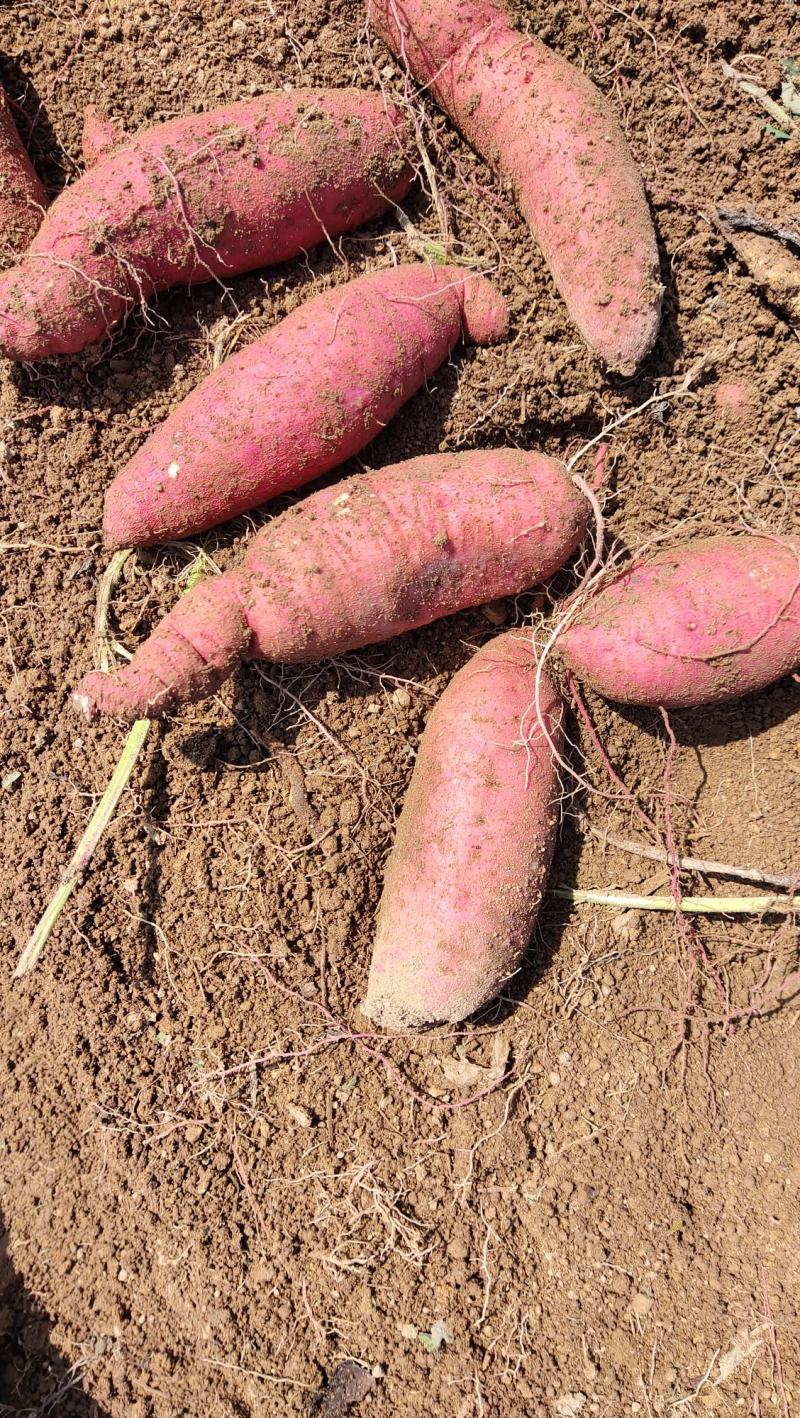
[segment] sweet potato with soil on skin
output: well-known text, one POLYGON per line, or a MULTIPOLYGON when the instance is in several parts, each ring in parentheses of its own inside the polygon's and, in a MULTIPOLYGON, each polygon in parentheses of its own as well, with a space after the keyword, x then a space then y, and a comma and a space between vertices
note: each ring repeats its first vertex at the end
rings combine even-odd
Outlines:
POLYGON ((318 491, 266 524, 249 545, 242 568, 198 586, 183 597, 118 675, 88 674, 75 693, 76 705, 90 717, 96 708, 133 718, 158 716, 216 690, 243 656, 294 663, 324 658, 387 639, 464 608, 518 592, 551 576, 566 560, 586 533, 588 505, 561 463, 542 455, 506 450, 423 457, 358 476, 318 491))
POLYGON ((603 696, 626 703, 681 708, 726 701, 764 688, 800 664, 800 542, 753 534, 712 536, 666 550, 634 563, 593 595, 556 641, 556 648, 575 674, 603 696))
POLYGON ((130 138, 71 185, 55 200, 23 261, 0 278, 0 351, 14 359, 32 360, 78 351, 108 333, 133 306, 171 285, 228 279, 240 272, 280 262, 382 213, 407 192, 413 173, 402 152, 407 130, 398 113, 380 95, 346 89, 279 92, 203 114, 178 118, 130 138))
POLYGON ((481 344, 504 337, 509 316, 502 295, 486 280, 455 267, 434 268, 420 263, 367 274, 306 301, 262 338, 236 354, 202 382, 155 431, 111 484, 105 502, 104 539, 112 548, 181 538, 208 528, 325 473, 362 449, 437 369, 463 335, 481 344))
MULTIPOLYGON (((379 1025, 393 1029, 412 1029, 439 1022, 459 1022, 492 1000, 519 967, 533 929, 553 855, 558 825, 559 776, 551 748, 534 710, 536 663, 529 639, 513 631, 489 642, 457 673, 431 713, 422 738, 385 873, 364 1012, 379 1025)), ((540 709, 551 740, 561 747, 561 705, 546 676, 540 686, 540 709)))
POLYGON ((614 370, 631 373, 651 349, 659 327, 662 295, 656 240, 641 177, 610 104, 586 76, 539 41, 513 29, 503 8, 492 0, 445 0, 434 6, 427 0, 369 0, 368 16, 381 38, 432 94, 478 153, 513 187, 518 206, 535 235, 570 314, 587 343, 614 370))
POLYGON ((15 124, 7 96, 0 85, 0 266, 17 260, 33 239, 43 219, 47 199, 42 185, 34 169, 15 124))
POLYGON ((85 107, 82 134, 82 153, 86 167, 90 167, 119 148, 127 141, 127 135, 124 129, 113 120, 107 117, 97 106, 90 104, 85 107))

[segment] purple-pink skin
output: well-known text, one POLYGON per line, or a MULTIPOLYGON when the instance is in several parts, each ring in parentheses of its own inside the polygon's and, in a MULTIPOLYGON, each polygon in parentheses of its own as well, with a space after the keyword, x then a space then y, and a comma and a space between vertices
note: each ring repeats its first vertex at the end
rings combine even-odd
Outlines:
MULTIPOLYGON (((490 641, 456 674, 431 713, 421 741, 385 873, 364 1012, 379 1025, 397 1031, 462 1020, 495 998, 519 967, 530 940, 552 859, 559 821, 559 779, 556 761, 534 711, 536 663, 529 637, 513 631, 490 641)), ((551 742, 560 752, 562 710, 554 687, 544 675, 540 684, 540 708, 551 742)))
POLYGON ((667 550, 634 564, 598 591, 556 641, 556 649, 578 677, 608 699, 634 704, 684 709, 729 700, 764 688, 800 664, 800 541, 785 541, 765 534, 719 535, 667 550))
POLYGON ((384 212, 406 194, 413 174, 403 151, 407 138, 403 119, 380 95, 351 89, 277 92, 208 113, 178 118, 132 137, 63 191, 53 204, 23 261, 0 277, 0 352, 13 359, 32 360, 76 352, 107 334, 131 308, 169 286, 227 279, 243 271, 280 262, 384 212))
POLYGON ((105 501, 104 540, 110 548, 172 540, 202 531, 325 473, 362 449, 435 372, 462 336, 485 345, 506 336, 509 313, 501 294, 486 280, 455 267, 433 267, 420 263, 373 272, 308 300, 263 337, 229 359, 201 383, 153 433, 112 482, 105 501))
POLYGON ((181 598, 126 666, 114 675, 88 674, 75 692, 75 705, 89 717, 98 710, 136 718, 157 717, 214 691, 244 657, 294 663, 324 658, 387 639, 464 608, 518 592, 549 578, 575 550, 586 532, 589 507, 561 463, 542 455, 508 449, 427 456, 354 477, 317 491, 264 526, 250 544, 242 568, 201 584, 181 598))
POLYGON ((43 219, 47 201, 45 192, 19 135, 5 91, 0 86, 0 264, 16 260, 33 239, 43 219))
POLYGON ((107 117, 97 106, 90 104, 85 107, 82 134, 82 154, 86 167, 90 167, 125 144, 128 140, 125 130, 113 120, 107 117))
POLYGON ((512 28, 504 8, 493 0, 445 0, 434 6, 427 0, 369 0, 368 15, 380 37, 430 92, 475 149, 512 186, 521 211, 537 239, 573 321, 589 345, 611 369, 630 374, 652 348, 660 323, 662 294, 656 238, 640 173, 610 104, 586 76, 539 41, 512 28))

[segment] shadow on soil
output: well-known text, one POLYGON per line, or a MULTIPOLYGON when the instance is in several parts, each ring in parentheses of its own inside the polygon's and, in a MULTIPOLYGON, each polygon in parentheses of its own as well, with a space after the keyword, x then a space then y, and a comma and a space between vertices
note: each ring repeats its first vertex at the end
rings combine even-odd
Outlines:
MULTIPOLYGON (((800 711, 800 684, 789 675, 759 693, 748 694, 735 701, 693 709, 670 710, 669 717, 678 744, 683 747, 718 747, 752 737, 777 726, 800 711)), ((654 737, 664 737, 663 721, 658 711, 612 702, 615 712, 642 731, 654 737)))
POLYGON ((0 54, 0 80, 7 94, 16 126, 22 140, 51 200, 63 186, 66 176, 63 151, 49 119, 45 102, 25 70, 16 59, 6 54, 0 54))
POLYGON ((47 1340, 53 1322, 24 1286, 8 1257, 8 1234, 0 1212, 0 1418, 34 1418, 51 1413, 61 1418, 107 1418, 106 1412, 86 1393, 81 1384, 81 1370, 70 1366, 67 1361, 47 1340))

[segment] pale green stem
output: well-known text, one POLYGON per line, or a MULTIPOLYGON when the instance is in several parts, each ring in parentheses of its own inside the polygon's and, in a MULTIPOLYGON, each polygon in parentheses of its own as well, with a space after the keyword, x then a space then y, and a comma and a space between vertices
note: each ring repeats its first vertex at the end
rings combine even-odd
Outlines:
MULTIPOLYGON (((69 863, 60 884, 26 946, 14 972, 15 978, 20 978, 33 969, 73 890, 88 866, 99 842, 112 819, 119 800, 126 787, 151 726, 151 720, 141 719, 133 724, 109 783, 69 863)), ((108 603, 125 561, 131 554, 131 548, 115 552, 101 582, 95 628, 99 667, 108 673, 112 663, 110 647, 117 645, 109 640, 107 625, 108 603)), ((193 553, 185 590, 190 589, 202 576, 206 566, 217 569, 202 550, 197 550, 197 555, 193 553)), ((117 647, 122 655, 126 654, 123 647, 117 647)), ((180 545, 180 550, 186 554, 186 548, 180 545)))
POLYGON ((33 969, 74 888, 88 865, 101 838, 114 814, 118 802, 128 782, 152 722, 143 718, 133 724, 111 779, 67 867, 61 882, 39 923, 30 938, 14 972, 15 978, 20 978, 33 969))
MULTIPOLYGON (((800 897, 773 896, 732 897, 702 896, 681 898, 680 907, 682 912, 689 914, 781 914, 800 913, 800 897)), ((639 896, 588 889, 553 888, 550 894, 575 904, 592 903, 614 907, 619 910, 674 911, 677 903, 672 896, 639 896)))

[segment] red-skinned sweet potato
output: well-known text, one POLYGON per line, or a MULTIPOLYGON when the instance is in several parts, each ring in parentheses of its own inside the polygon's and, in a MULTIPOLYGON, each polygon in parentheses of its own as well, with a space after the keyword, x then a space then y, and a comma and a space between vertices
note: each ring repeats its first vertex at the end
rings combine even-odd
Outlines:
MULTIPOLYGON (((486 644, 453 678, 430 715, 419 748, 385 874, 364 1012, 380 1025, 397 1030, 462 1020, 494 998, 519 966, 532 933, 553 854, 558 824, 559 776, 556 762, 534 709, 536 664, 529 638, 512 631, 486 644)), ((540 685, 539 708, 553 744, 561 744, 561 705, 546 675, 540 685)))
POLYGON ((46 208, 46 195, 17 130, 5 91, 0 86, 0 265, 4 266, 18 259, 34 237, 41 223, 46 208))
POLYGON ((89 674, 75 692, 76 705, 90 717, 96 708, 133 718, 157 716, 214 691, 243 656, 293 663, 323 658, 386 639, 466 607, 518 592, 549 577, 570 555, 586 532, 588 506, 561 463, 541 455, 507 449, 418 458, 347 480, 313 494, 266 525, 251 542, 242 567, 188 591, 118 675, 89 674))
POLYGON ((383 40, 431 93, 476 150, 513 186, 518 205, 537 239, 574 322, 592 349, 613 369, 631 373, 653 346, 660 321, 662 291, 655 235, 641 179, 620 126, 608 102, 586 76, 538 41, 515 30, 497 0, 444 0, 433 6, 426 0, 369 0, 368 15, 383 40))
POLYGON ((323 474, 362 449, 430 377, 462 336, 484 344, 504 337, 509 315, 501 294, 486 280, 455 267, 432 268, 420 263, 373 272, 310 299, 260 339, 236 354, 202 382, 148 439, 110 486, 105 502, 104 539, 110 548, 182 538, 206 529, 323 474))
POLYGON ((23 261, 0 278, 0 350, 12 359, 32 360, 78 351, 108 333, 134 305, 168 286, 226 279, 240 272, 283 261, 386 210, 407 192, 413 174, 402 152, 406 133, 399 115, 380 95, 346 89, 279 92, 207 113, 179 118, 133 136, 87 171, 55 200, 23 261))
POLYGON ((590 598, 556 641, 556 648, 578 676, 609 699, 635 704, 691 707, 729 700, 765 687, 800 664, 800 542, 756 534, 718 535, 667 549, 631 564, 590 598))

